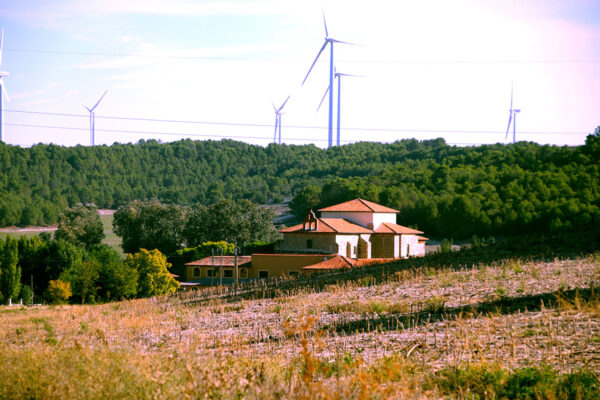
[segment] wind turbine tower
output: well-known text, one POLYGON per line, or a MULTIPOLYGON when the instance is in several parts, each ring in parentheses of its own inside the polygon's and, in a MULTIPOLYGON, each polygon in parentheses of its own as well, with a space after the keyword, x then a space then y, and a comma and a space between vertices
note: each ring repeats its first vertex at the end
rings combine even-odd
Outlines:
MULTIPOLYGON (((337 141, 336 140, 337 146, 341 145, 340 133, 341 119, 341 76, 354 77, 361 77, 363 76, 341 73, 335 71, 334 75, 337 80, 338 84, 337 101, 337 141)), ((328 87, 317 109, 318 112, 325 98, 331 87, 328 87)))
POLYGON ((274 144, 275 143, 279 142, 277 143, 281 144, 281 117, 283 113, 282 111, 284 107, 290 98, 292 96, 288 96, 286 99, 278 109, 273 103, 273 107, 276 115, 275 122, 274 144))
MULTIPOLYGON (((9 102, 9 98, 4 85, 4 77, 9 76, 9 72, 0 71, 0 142, 4 141, 4 129, 3 108, 4 110, 3 101, 3 97, 4 95, 9 102)), ((2 64, 2 57, 3 43, 4 29, 2 29, 0 35, 0 67, 2 64)))
MULTIPOLYGON (((320 56, 327 46, 330 45, 330 54, 329 77, 329 87, 333 89, 334 73, 334 43, 353 44, 353 43, 346 42, 334 39, 329 37, 325 18, 323 14, 324 26, 326 35, 324 43, 317 55, 303 81, 302 84, 303 86, 317 61, 320 56)), ((332 147, 333 141, 333 90, 329 90, 329 109, 328 132, 328 148, 332 147)))
POLYGON ((90 145, 93 146, 95 145, 95 115, 94 111, 108 91, 106 90, 94 106, 90 108, 83 106, 89 111, 90 115, 90 145))
POLYGON ((508 134, 509 134, 511 124, 512 122, 513 130, 513 137, 512 142, 516 144, 516 120, 517 114, 522 110, 513 108, 513 88, 511 85, 511 99, 509 113, 509 119, 506 133, 505 140, 508 138, 508 134))

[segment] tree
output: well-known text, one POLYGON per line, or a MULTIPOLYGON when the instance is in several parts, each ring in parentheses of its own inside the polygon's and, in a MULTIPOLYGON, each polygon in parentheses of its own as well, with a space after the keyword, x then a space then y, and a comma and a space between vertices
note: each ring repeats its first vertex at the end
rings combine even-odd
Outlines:
POLYGON ((148 297, 169 294, 175 292, 179 287, 179 283, 169 274, 168 269, 171 265, 167 261, 165 256, 158 250, 149 251, 145 249, 140 249, 140 252, 133 254, 128 254, 124 262, 125 267, 136 269, 138 276, 138 284, 137 291, 138 297, 148 297))
POLYGON ((95 246, 88 250, 88 255, 100 265, 99 271, 99 276, 97 280, 98 288, 98 297, 106 301, 129 299, 135 297, 137 293, 138 273, 136 269, 130 266, 125 265, 121 260, 119 254, 107 245, 101 245, 95 246))
POLYGON ((321 188, 312 185, 302 189, 290 202, 289 206, 293 214, 299 217, 304 218, 311 209, 315 209, 320 202, 321 188))
POLYGON ((225 199, 208 206, 196 205, 188 212, 183 236, 188 247, 193 247, 205 242, 212 242, 225 241, 231 243, 236 243, 243 248, 246 243, 258 241, 272 241, 279 236, 272 223, 274 216, 273 211, 265 207, 261 207, 247 200, 234 201, 225 199))
POLYGON ((53 304, 64 304, 72 295, 71 286, 69 282, 65 282, 59 279, 55 280, 51 280, 48 287, 46 292, 48 300, 53 304))
POLYGON ((181 247, 182 241, 182 228, 184 224, 184 211, 181 206, 164 204, 155 199, 148 201, 142 201, 136 200, 125 206, 120 207, 114 214, 113 225, 115 234, 122 238, 122 249, 128 253, 135 253, 142 248, 149 249, 157 249, 166 254, 171 254, 181 247))
POLYGON ((9 236, 7 236, 2 248, 2 255, 0 267, 0 295, 2 302, 7 303, 11 299, 16 300, 20 293, 21 286, 20 282, 21 278, 21 269, 18 265, 18 246, 17 241, 9 236))
POLYGON ((81 304, 85 303, 86 299, 91 300, 94 302, 97 289, 97 282, 99 275, 100 264, 95 260, 90 261, 84 261, 61 274, 61 279, 66 282, 70 283, 74 295, 81 299, 81 304))
POLYGON ((55 234, 56 239, 67 241, 76 245, 87 247, 100 243, 104 237, 103 225, 96 206, 90 205, 77 204, 73 207, 66 209, 59 217, 58 228, 55 234))

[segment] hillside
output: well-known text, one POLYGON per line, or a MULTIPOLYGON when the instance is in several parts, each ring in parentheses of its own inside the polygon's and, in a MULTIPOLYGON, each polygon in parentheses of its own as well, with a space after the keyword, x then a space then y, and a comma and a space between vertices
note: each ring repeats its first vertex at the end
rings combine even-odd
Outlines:
POLYGON ((484 249, 462 250, 443 263, 440 256, 420 265, 408 259, 379 269, 381 277, 368 269, 354 270, 345 278, 340 275, 314 281, 311 285, 282 282, 274 286, 256 286, 241 293, 193 292, 176 296, 92 306, 18 307, 0 308, 0 398, 173 398, 177 397, 242 398, 462 398, 467 394, 514 398, 514 393, 542 393, 545 398, 574 398, 593 399, 600 395, 600 297, 594 289, 600 281, 600 255, 586 246, 572 250, 573 254, 584 250, 584 255, 565 257, 570 251, 567 243, 562 257, 548 258, 520 252, 524 258, 489 257, 496 261, 471 263, 472 257, 486 253, 501 255, 503 250, 484 249), (577 391, 581 397, 567 397, 577 391))
POLYGON ((596 163, 600 156, 600 129, 588 137, 585 145, 573 148, 521 142, 513 145, 491 145, 463 148, 446 145, 443 139, 425 141, 403 140, 388 144, 362 142, 324 150, 313 146, 270 145, 266 148, 233 141, 182 141, 162 144, 155 141, 92 147, 63 147, 39 144, 28 149, 0 144, 0 226, 51 225, 66 207, 78 203, 94 203, 100 208, 117 208, 135 199, 157 198, 163 202, 185 205, 197 202, 208 204, 223 198, 248 199, 260 204, 292 199, 291 210, 301 217, 308 208, 328 205, 360 197, 400 210, 399 224, 416 226, 430 234, 458 239, 476 234, 480 236, 545 231, 584 226, 600 221, 600 172, 596 163))

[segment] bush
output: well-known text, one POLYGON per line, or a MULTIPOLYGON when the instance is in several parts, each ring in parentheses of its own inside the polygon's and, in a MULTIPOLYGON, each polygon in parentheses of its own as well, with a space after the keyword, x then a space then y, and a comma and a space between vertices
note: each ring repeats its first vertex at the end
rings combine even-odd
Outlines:
POLYGON ((600 384, 596 378, 588 371, 580 371, 562 376, 558 385, 557 392, 557 397, 566 400, 591 400, 600 398, 600 384))
POLYGON ((500 397, 505 397, 510 399, 529 400, 535 400, 539 398, 553 398, 552 394, 556 392, 556 386, 557 374, 548 366, 532 367, 519 369, 513 372, 508 378, 503 389, 500 393, 500 397))
POLYGON ((53 304, 65 304, 68 299, 72 296, 71 286, 69 282, 65 282, 59 279, 55 280, 51 280, 48 287, 46 292, 48 300, 53 304))

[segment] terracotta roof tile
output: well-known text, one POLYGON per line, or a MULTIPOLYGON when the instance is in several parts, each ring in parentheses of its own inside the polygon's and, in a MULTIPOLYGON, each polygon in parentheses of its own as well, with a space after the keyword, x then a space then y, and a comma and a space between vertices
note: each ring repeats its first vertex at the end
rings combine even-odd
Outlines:
POLYGON ((333 270, 349 268, 356 267, 360 267, 370 265, 387 263, 395 260, 392 258, 362 259, 354 259, 343 256, 337 255, 330 259, 308 266, 301 268, 304 270, 333 270))
POLYGON ((319 210, 317 211, 323 212, 323 211, 327 212, 331 211, 338 212, 364 212, 391 213, 397 213, 400 211, 393 209, 389 208, 372 202, 361 199, 355 199, 349 201, 328 207, 319 210))
MULTIPOLYGON (((221 256, 214 256, 214 266, 220 265, 227 266, 235 266, 235 256, 223 256, 223 264, 221 264, 221 256)), ((208 256, 208 257, 185 264, 187 266, 213 266, 212 256, 208 256)), ((238 256, 238 266, 251 262, 251 256, 238 256)))
POLYGON ((396 224, 384 222, 376 229, 375 233, 384 233, 405 234, 422 234, 423 232, 406 227, 396 224))
POLYGON ((418 241, 428 241, 429 239, 429 238, 421 236, 418 236, 418 241))
POLYGON ((280 230, 281 233, 305 233, 309 234, 316 233, 349 233, 353 234, 364 233, 366 234, 373 233, 373 231, 344 219, 338 218, 318 218, 317 230, 304 230, 304 225, 301 224, 280 230))

